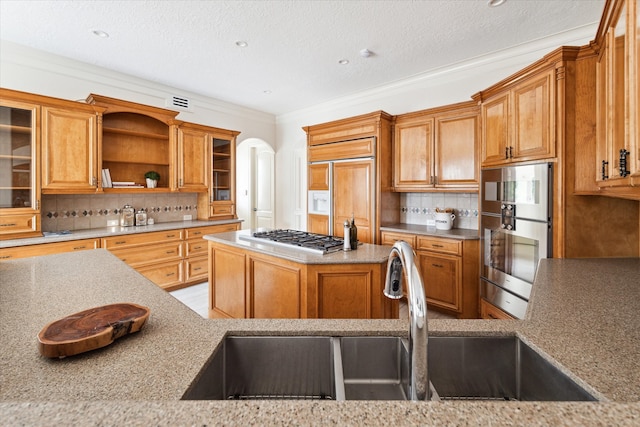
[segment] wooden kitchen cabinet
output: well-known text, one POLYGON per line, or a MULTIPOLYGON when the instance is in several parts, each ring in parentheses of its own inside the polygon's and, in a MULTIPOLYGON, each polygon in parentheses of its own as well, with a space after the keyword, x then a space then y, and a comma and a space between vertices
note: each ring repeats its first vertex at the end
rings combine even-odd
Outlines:
POLYGON ((308 190, 329 190, 330 181, 329 178, 330 173, 329 170, 329 163, 321 163, 317 164, 310 164, 308 168, 308 190))
POLYGON ((27 237, 41 236, 40 207, 40 109, 39 104, 22 101, 20 94, 0 88, 0 240, 27 237))
MULTIPOLYGON (((326 123, 304 127, 307 137, 308 146, 307 155, 309 166, 308 191, 313 187, 328 188, 328 177, 331 176, 333 229, 332 234, 341 236, 343 231, 343 221, 355 214, 355 222, 358 229, 358 239, 363 242, 376 243, 379 239, 380 224, 400 222, 399 194, 393 191, 391 128, 393 117, 381 110, 371 113, 326 123), (328 164, 326 172, 315 163, 328 164)), ((307 230, 313 232, 321 232, 327 228, 323 222, 308 214, 307 221, 307 230), (319 229, 309 228, 318 225, 319 229)))
POLYGON ((637 1, 618 0, 607 2, 599 31, 596 37, 596 44, 600 47, 596 71, 597 126, 596 137, 596 161, 594 166, 597 184, 605 195, 610 194, 633 199, 640 200, 640 140, 638 122, 639 97, 638 80, 640 32, 637 13, 638 7, 637 1))
POLYGON ((83 239, 61 242, 46 243, 34 245, 20 246, 0 249, 0 261, 29 257, 55 254, 67 252, 71 252, 95 249, 100 248, 100 239, 83 239))
POLYGON ((209 135, 206 127, 190 124, 181 124, 177 130, 177 172, 178 180, 177 187, 179 191, 200 192, 207 192, 209 185, 209 135))
POLYGON ((60 194, 95 193, 98 189, 99 178, 101 171, 98 165, 98 150, 99 116, 92 107, 85 104, 75 103, 68 108, 43 106, 42 111, 42 194, 60 194))
POLYGON ((202 237, 205 235, 232 231, 236 231, 240 228, 240 223, 225 224, 184 229, 185 247, 184 270, 184 285, 187 286, 196 283, 206 282, 208 278, 208 258, 207 241, 202 237))
POLYGON ((399 191, 477 191, 479 179, 479 166, 478 162, 479 146, 479 111, 476 101, 462 103, 396 116, 394 124, 394 160, 393 164, 394 174, 394 190, 399 191))
POLYGON ((555 135, 556 93, 556 69, 553 64, 542 69, 533 71, 510 85, 504 85, 501 89, 482 99, 481 111, 482 123, 482 167, 506 165, 516 162, 549 159, 554 158, 556 154, 555 135))
POLYGON ((454 315, 459 318, 478 318, 479 284, 479 240, 473 239, 463 240, 407 233, 385 232, 381 233, 383 244, 392 244, 399 240, 403 240, 412 245, 416 254, 416 262, 423 278, 428 306, 454 315))
POLYGON ((208 142, 209 188, 207 193, 198 193, 198 219, 229 219, 236 218, 235 201, 235 186, 236 138, 239 132, 209 127, 207 136, 208 142))
POLYGON ((482 299, 480 299, 480 318, 485 319, 510 320, 516 319, 514 317, 504 311, 482 299))
POLYGON ((209 241, 209 290, 210 297, 209 318, 398 318, 398 304, 384 297, 383 292, 387 263, 311 264, 306 264, 216 242, 209 241))
POLYGON ((112 182, 133 182, 145 188, 107 188, 101 183, 104 192, 167 192, 176 189, 177 184, 175 167, 177 126, 179 122, 174 119, 178 113, 173 111, 93 94, 87 97, 86 103, 104 108, 102 119, 101 168, 109 169, 112 182), (159 172, 160 178, 155 189, 146 188, 144 173, 149 171, 159 172))

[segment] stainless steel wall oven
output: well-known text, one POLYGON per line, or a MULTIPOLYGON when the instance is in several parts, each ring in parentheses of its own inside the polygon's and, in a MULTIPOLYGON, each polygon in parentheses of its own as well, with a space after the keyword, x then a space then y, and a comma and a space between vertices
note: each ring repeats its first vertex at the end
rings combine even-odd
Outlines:
POLYGON ((517 318, 524 318, 538 264, 541 259, 552 256, 552 174, 553 168, 551 163, 541 163, 482 170, 481 201, 481 239, 482 267, 480 283, 480 297, 517 318))

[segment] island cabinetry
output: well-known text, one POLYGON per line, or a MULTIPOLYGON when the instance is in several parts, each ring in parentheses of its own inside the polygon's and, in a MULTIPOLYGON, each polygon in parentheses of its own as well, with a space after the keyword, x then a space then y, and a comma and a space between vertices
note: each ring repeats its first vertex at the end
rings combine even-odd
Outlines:
POLYGON ((391 245, 398 240, 403 240, 412 245, 416 253, 416 262, 423 278, 428 306, 453 314, 459 318, 478 318, 479 288, 479 241, 475 239, 468 239, 464 240, 431 236, 389 232, 382 232, 382 243, 391 245))
POLYGON ((604 194, 610 194, 633 199, 640 200, 640 189, 635 187, 640 186, 640 130, 638 126, 640 89, 638 88, 640 53, 640 33, 637 1, 619 0, 607 2, 595 42, 600 47, 596 71, 596 100, 597 104, 596 161, 594 166, 597 184, 604 194))
POLYGON ((20 94, 0 88, 0 240, 41 235, 40 210, 40 109, 39 104, 22 101, 20 94))
POLYGON ((480 123, 477 102, 470 101, 462 103, 395 116, 394 125, 394 160, 393 164, 394 176, 394 190, 399 191, 427 191, 442 190, 477 191, 479 179, 480 123))
POLYGON ((495 166, 509 164, 515 162, 548 159, 554 158, 556 154, 555 126, 556 122, 556 66, 552 63, 541 69, 531 70, 508 84, 503 81, 481 95, 482 137, 482 166, 495 166))
POLYGON ((87 99, 88 104, 104 107, 102 129, 101 164, 103 169, 108 169, 113 183, 126 183, 121 186, 115 185, 111 189, 102 182, 102 187, 108 192, 170 191, 176 189, 175 165, 177 112, 107 97, 101 95, 91 94, 87 99), (156 189, 145 188, 145 174, 148 170, 158 172, 160 176, 156 189), (134 183, 135 187, 127 184, 134 183))
POLYGON ((167 231, 115 236, 102 239, 102 247, 109 250, 116 256, 162 288, 173 289, 184 283, 183 256, 183 230, 171 230, 167 231))
POLYGON ((217 242, 209 241, 209 277, 210 297, 209 318, 357 318, 361 319, 380 318, 398 318, 398 305, 383 296, 384 278, 387 263, 339 263, 307 264, 217 242))
POLYGON ((57 242, 33 245, 4 248, 0 249, 0 261, 37 256, 49 255, 54 254, 87 250, 100 248, 100 239, 84 239, 80 240, 76 240, 63 242, 57 242))

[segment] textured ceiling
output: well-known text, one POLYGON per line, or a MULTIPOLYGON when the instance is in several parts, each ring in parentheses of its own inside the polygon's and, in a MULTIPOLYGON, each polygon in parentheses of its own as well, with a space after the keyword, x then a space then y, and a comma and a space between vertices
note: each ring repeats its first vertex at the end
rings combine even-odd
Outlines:
POLYGON ((66 1, 0 0, 0 38, 116 71, 277 115, 387 84, 438 68, 568 30, 598 23, 605 0, 509 0, 500 7, 490 8, 485 0, 363 1, 302 1, 144 1, 86 0, 66 1), (111 37, 100 38, 91 33, 95 29, 105 30, 111 37), (367 59, 358 54, 364 47, 375 53, 367 59), (239 40, 247 41, 249 47, 241 48, 234 43, 239 40), (350 60, 349 65, 338 65, 338 59, 350 60))

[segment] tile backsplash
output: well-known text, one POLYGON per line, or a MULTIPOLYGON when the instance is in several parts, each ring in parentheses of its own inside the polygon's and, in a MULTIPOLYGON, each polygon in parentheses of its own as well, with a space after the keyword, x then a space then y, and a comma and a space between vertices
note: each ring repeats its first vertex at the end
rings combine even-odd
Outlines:
POLYGON ((125 204, 129 204, 137 210, 143 208, 147 213, 149 218, 153 218, 156 223, 176 221, 182 221, 185 215, 191 215, 195 220, 197 216, 197 193, 154 193, 150 194, 107 194, 85 195, 42 195, 42 230, 46 232, 57 232, 65 230, 75 230, 107 227, 107 220, 119 220, 121 210, 125 204))
POLYGON ((454 221, 454 228, 472 229, 479 230, 479 212, 478 195, 475 193, 402 193, 400 203, 401 208, 400 218, 402 223, 426 225, 428 219, 434 219, 435 208, 452 208, 456 217, 454 221))

